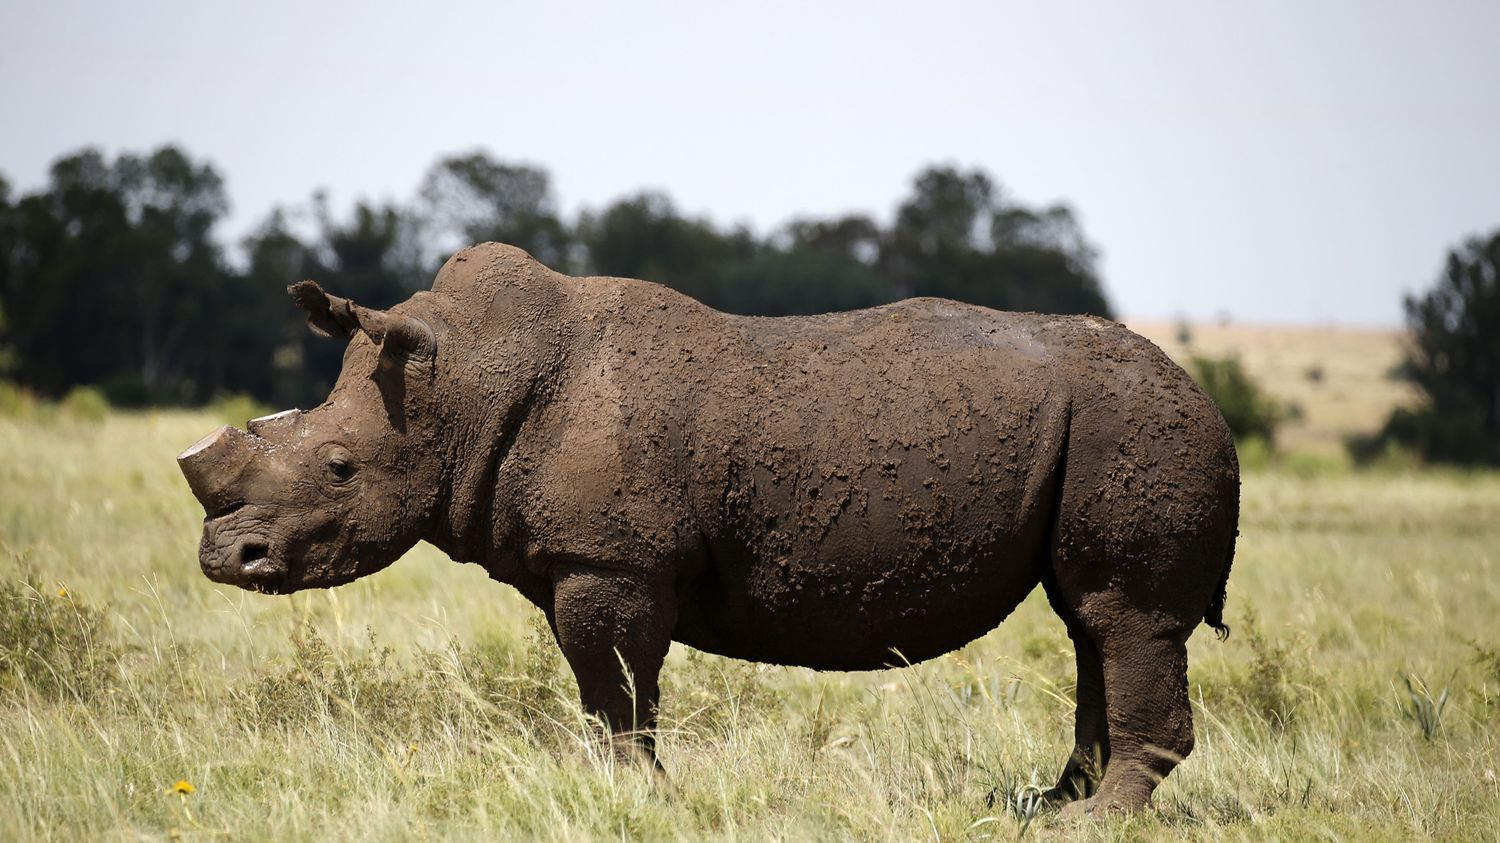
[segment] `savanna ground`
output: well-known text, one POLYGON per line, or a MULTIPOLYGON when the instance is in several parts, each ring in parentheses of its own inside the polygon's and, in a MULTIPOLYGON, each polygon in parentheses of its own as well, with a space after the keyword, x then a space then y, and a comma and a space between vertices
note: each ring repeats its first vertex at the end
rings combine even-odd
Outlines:
MULTIPOLYGON (((1255 460, 1245 474, 1242 536, 1226 614, 1235 632, 1221 644, 1205 628, 1190 643, 1198 749, 1158 792, 1155 811, 1124 820, 1066 826, 1034 805, 1034 786, 1052 783, 1071 736, 1073 665, 1063 628, 1036 593, 998 630, 959 652, 904 671, 840 675, 748 665, 674 648, 665 673, 663 754, 670 784, 599 753, 573 700, 573 684, 536 611, 472 566, 457 566, 424 545, 383 573, 340 589, 274 599, 211 584, 199 574, 195 557, 201 515, 171 457, 222 420, 206 413, 112 413, 90 420, 84 411, 22 411, 0 421, 0 839, 158 838, 233 839, 1013 839, 1025 836, 1091 839, 1500 839, 1500 624, 1500 475, 1396 468, 1353 472, 1324 447, 1307 457, 1255 460)), ((1310 383, 1367 404, 1369 394, 1339 380, 1344 363, 1328 358, 1316 385, 1299 363, 1306 424, 1332 416, 1310 383)), ((1246 361, 1275 392, 1279 382, 1246 349, 1246 361)))

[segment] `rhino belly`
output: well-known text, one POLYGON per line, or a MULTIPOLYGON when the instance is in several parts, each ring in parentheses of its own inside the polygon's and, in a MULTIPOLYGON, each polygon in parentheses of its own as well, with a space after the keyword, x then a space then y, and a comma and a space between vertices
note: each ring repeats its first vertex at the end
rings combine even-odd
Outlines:
POLYGON ((752 556, 722 546, 707 569, 684 590, 676 639, 699 649, 740 659, 829 670, 867 670, 918 662, 955 650, 998 626, 1040 582, 1047 555, 1040 526, 989 537, 970 554, 954 554, 952 543, 903 543, 891 548, 863 548, 856 542, 805 558, 752 556))

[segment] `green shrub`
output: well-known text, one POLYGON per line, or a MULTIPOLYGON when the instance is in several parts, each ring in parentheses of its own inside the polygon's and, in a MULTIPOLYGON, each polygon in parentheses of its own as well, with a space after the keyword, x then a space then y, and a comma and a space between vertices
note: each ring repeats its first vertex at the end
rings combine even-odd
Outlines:
POLYGON ((60 401, 54 403, 24 387, 7 381, 0 381, 0 417, 41 421, 51 421, 60 413, 76 421, 99 422, 108 416, 112 405, 103 390, 90 386, 76 386, 69 390, 60 401))
POLYGON ((1191 374, 1203 390, 1214 400, 1236 440, 1261 439, 1269 445, 1274 445, 1276 431, 1282 422, 1299 415, 1299 408, 1275 400, 1266 395, 1245 370, 1239 358, 1235 356, 1215 358, 1195 354, 1190 361, 1191 374))
POLYGON ((1396 453, 1405 453, 1419 456, 1422 460, 1440 463, 1465 464, 1482 464, 1496 461, 1485 455, 1494 447, 1482 424, 1482 412, 1467 408, 1450 412, 1441 412, 1430 406, 1396 408, 1380 430, 1373 434, 1351 436, 1345 443, 1352 458, 1363 464, 1380 461, 1396 453))
POLYGON ((1175 337, 1178 343, 1185 348, 1190 348, 1193 344, 1193 334, 1191 326, 1186 320, 1179 320, 1176 326, 1175 337))
POLYGON ((110 410, 110 402, 101 389, 89 386, 75 386, 59 401, 59 406, 66 415, 77 420, 89 422, 100 422, 107 416, 110 410))
POLYGON ((468 652, 451 642, 444 651, 418 651, 414 665, 401 664, 390 647, 378 645, 372 632, 364 652, 345 652, 332 648, 310 622, 293 633, 291 665, 268 673, 234 692, 240 719, 256 727, 305 728, 309 722, 330 721, 369 732, 392 747, 457 729, 504 727, 527 736, 531 741, 555 747, 566 741, 568 729, 582 723, 574 700, 577 691, 568 687, 560 653, 548 635, 533 634, 524 653, 504 655, 486 651, 468 652))
POLYGON ((22 418, 29 417, 34 414, 41 403, 35 394, 25 388, 8 381, 0 381, 0 417, 9 418, 22 418))
POLYGON ((243 427, 247 420, 267 415, 272 412, 270 408, 249 396, 244 394, 220 394, 205 406, 205 410, 224 423, 243 427))
MULTIPOLYGON (((1390 471, 1410 471, 1421 467, 1423 463, 1422 449, 1412 444, 1406 444, 1387 434, 1387 429, 1371 434, 1356 434, 1345 437, 1344 442, 1346 452, 1355 464, 1367 469, 1380 469, 1390 471)), ((1393 416, 1402 414, 1399 409, 1393 416)))
POLYGON ((1231 681, 1230 690, 1247 708, 1279 731, 1287 728, 1295 718, 1299 705, 1299 696, 1290 677, 1293 670, 1291 651, 1284 643, 1269 636, 1262 630, 1256 613, 1251 609, 1246 609, 1242 623, 1244 639, 1250 650, 1250 659, 1248 673, 1231 681))
POLYGON ((115 668, 120 650, 111 636, 104 613, 83 603, 62 585, 50 591, 28 573, 19 580, 7 578, 0 586, 0 699, 24 694, 27 688, 47 698, 88 700, 107 688, 117 676, 115 668))

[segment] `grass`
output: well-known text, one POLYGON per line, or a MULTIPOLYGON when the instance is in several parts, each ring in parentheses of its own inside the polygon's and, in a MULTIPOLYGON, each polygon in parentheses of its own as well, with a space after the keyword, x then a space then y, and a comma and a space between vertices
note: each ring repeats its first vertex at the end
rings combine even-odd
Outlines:
POLYGON ((1155 813, 1072 828, 1031 804, 1032 787, 1051 785, 1071 735, 1072 658, 1061 626, 1035 593, 1002 627, 964 650, 900 672, 825 674, 736 663, 674 647, 666 671, 663 753, 670 784, 598 752, 574 701, 572 681, 533 610, 507 588, 422 546, 384 573, 339 589, 275 599, 214 585, 199 575, 195 557, 200 515, 171 457, 220 420, 190 413, 120 414, 0 420, 0 839, 599 839, 1003 839, 1064 836, 1086 839, 1500 839, 1500 664, 1494 630, 1500 607, 1500 475, 1264 469, 1246 475, 1241 547, 1230 589, 1231 640, 1220 644, 1205 630, 1190 642, 1198 750, 1159 790, 1155 813))

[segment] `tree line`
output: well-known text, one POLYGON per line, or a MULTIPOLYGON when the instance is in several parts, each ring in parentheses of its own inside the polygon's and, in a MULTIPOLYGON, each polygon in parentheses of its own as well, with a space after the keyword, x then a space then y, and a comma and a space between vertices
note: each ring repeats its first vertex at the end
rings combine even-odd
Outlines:
POLYGON ((862 214, 794 220, 766 236, 682 213, 665 192, 644 190, 569 217, 561 212, 547 171, 476 151, 442 157, 428 169, 415 196, 405 202, 357 202, 347 214, 335 214, 322 194, 313 195, 300 214, 278 207, 242 241, 242 260, 232 260, 215 232, 230 207, 226 184, 214 165, 169 144, 148 153, 109 156, 87 148, 57 159, 43 188, 17 197, 0 176, 0 377, 52 398, 80 385, 96 386, 116 405, 197 404, 223 393, 244 393, 276 406, 309 406, 322 400, 338 373, 342 349, 311 337, 285 295, 286 284, 307 277, 368 306, 387 307, 426 287, 449 252, 469 243, 493 240, 520 246, 554 269, 569 273, 626 276, 661 282, 727 312, 773 316, 824 312, 877 305, 915 295, 941 296, 1002 309, 1110 315, 1095 265, 1096 253, 1068 206, 1035 207, 1015 200, 982 170, 937 165, 918 172, 888 225, 862 214))
MULTIPOLYGON (((449 252, 468 243, 495 240, 520 246, 560 272, 636 277, 661 282, 728 312, 775 316, 853 309, 918 295, 942 296, 1001 309, 1109 315, 1091 244, 1067 206, 1033 207, 1012 198, 984 171, 937 165, 917 172, 888 225, 862 214, 793 220, 766 236, 682 213, 663 192, 644 190, 569 217, 560 211, 547 171, 475 151, 443 157, 430 166, 408 202, 359 202, 340 216, 316 193, 297 210, 275 209, 244 239, 235 261, 215 234, 230 205, 224 180, 213 165, 169 144, 145 154, 124 153, 112 159, 92 148, 58 158, 44 187, 17 197, 0 175, 0 379, 53 399, 81 386, 97 388, 114 406, 195 405, 225 394, 247 395, 273 406, 312 406, 325 397, 339 371, 342 348, 311 336, 284 294, 287 283, 309 277, 368 306, 387 307, 426 287, 449 252)), ((1416 383, 1426 400, 1397 411, 1378 432, 1350 442, 1355 458, 1368 460, 1396 448, 1435 462, 1500 464, 1500 231, 1469 238, 1450 252, 1435 286, 1405 301, 1410 341, 1398 376, 1416 383)), ((1242 371, 1210 361, 1193 361, 1194 371, 1242 436, 1272 436, 1277 408, 1242 371)))

